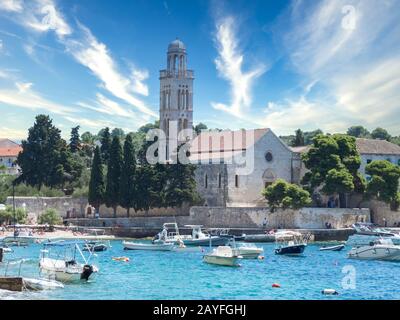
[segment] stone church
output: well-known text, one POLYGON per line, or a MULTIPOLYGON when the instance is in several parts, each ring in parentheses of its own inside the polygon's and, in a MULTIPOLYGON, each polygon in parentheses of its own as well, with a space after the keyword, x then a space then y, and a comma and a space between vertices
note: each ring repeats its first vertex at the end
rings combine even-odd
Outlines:
MULTIPOLYGON (((288 146, 269 128, 231 131, 204 131, 194 137, 190 134, 193 124, 193 89, 194 71, 187 69, 187 55, 186 48, 182 41, 177 39, 169 44, 167 55, 167 69, 160 71, 160 129, 164 130, 169 143, 175 138, 170 136, 171 126, 175 125, 178 132, 184 131, 184 135, 178 136, 179 141, 190 141, 190 161, 197 165, 196 178, 198 191, 204 201, 204 205, 212 207, 252 207, 265 206, 266 202, 261 193, 264 188, 278 179, 283 179, 291 183, 299 183, 306 170, 301 160, 301 153, 308 151, 308 146, 293 148, 288 146)), ((362 164, 360 171, 365 175, 364 169, 367 163, 373 160, 387 160, 400 165, 400 147, 386 141, 362 139, 357 139, 357 147, 362 159, 362 164)))

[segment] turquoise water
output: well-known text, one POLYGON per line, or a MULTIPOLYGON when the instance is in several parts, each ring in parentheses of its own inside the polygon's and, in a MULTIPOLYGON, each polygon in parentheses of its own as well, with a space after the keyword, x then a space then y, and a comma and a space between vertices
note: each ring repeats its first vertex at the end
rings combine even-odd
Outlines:
MULTIPOLYGON (((265 260, 242 260, 241 267, 235 268, 204 264, 201 252, 189 253, 138 251, 123 251, 122 241, 112 241, 112 248, 105 252, 99 252, 93 261, 101 269, 96 279, 88 283, 65 285, 65 288, 52 291, 13 293, 0 290, 0 299, 175 299, 323 299, 400 299, 400 263, 373 261, 362 261, 350 260, 345 257, 351 248, 347 247, 341 252, 319 251, 319 244, 310 244, 302 257, 279 256, 274 254, 274 244, 261 244, 264 248, 265 260), (355 269, 355 289, 343 288, 341 283, 346 274, 341 271, 346 266, 355 269), (320 293, 325 288, 334 288, 341 294, 337 296, 325 296, 320 293), (111 260, 116 256, 128 256, 131 262, 120 262, 111 260), (272 288, 272 283, 279 283, 282 288, 272 288)), ((22 270, 23 275, 38 275, 38 259, 41 246, 36 244, 26 248, 14 248, 15 252, 6 256, 8 258, 32 258, 33 260, 24 264, 22 270)), ((4 274, 4 268, 0 266, 0 272, 4 274)))

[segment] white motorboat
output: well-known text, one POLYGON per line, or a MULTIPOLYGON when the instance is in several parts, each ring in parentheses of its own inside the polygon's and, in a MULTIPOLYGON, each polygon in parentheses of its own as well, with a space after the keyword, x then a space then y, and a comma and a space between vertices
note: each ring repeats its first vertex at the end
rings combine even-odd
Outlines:
POLYGON ((264 249, 253 244, 249 243, 235 243, 237 244, 233 246, 233 249, 236 255, 241 256, 245 259, 257 259, 264 251, 264 249))
POLYGON ((324 246, 319 249, 321 251, 340 251, 345 248, 345 245, 344 244, 340 244, 338 245, 328 246, 324 246))
POLYGON ((230 246, 220 246, 216 248, 215 248, 209 253, 205 254, 203 257, 204 262, 211 264, 226 266, 240 266, 237 261, 243 258, 237 254, 230 246))
POLYGON ((155 237, 153 241, 154 243, 161 242, 173 243, 175 244, 182 240, 185 245, 192 246, 208 246, 211 239, 211 245, 214 246, 225 245, 229 242, 229 238, 218 236, 214 236, 210 235, 202 230, 202 225, 186 225, 184 226, 192 229, 191 235, 181 235, 179 231, 178 225, 175 223, 163 223, 163 230, 155 237))
POLYGON ((88 263, 92 255, 91 251, 88 258, 85 258, 77 242, 62 242, 48 243, 44 244, 44 250, 41 250, 41 255, 39 263, 40 272, 45 278, 54 279, 63 282, 73 282, 83 280, 85 281, 92 280, 98 272, 97 266, 88 263), (53 256, 51 253, 52 248, 58 247, 60 250, 55 252, 53 256), (77 262, 78 254, 82 259, 84 263, 77 262))
POLYGON ((161 251, 171 251, 174 247, 174 243, 165 243, 161 242, 157 243, 145 243, 133 242, 123 241, 123 245, 125 250, 140 250, 161 251))
POLYGON ((395 244, 389 239, 385 239, 381 238, 372 242, 368 245, 353 247, 348 254, 348 258, 354 259, 367 260, 373 260, 396 261, 400 261, 400 246, 395 244))
POLYGON ((351 235, 346 242, 346 245, 351 246, 369 245, 372 242, 382 237, 386 239, 390 239, 395 245, 400 245, 400 236, 396 234, 383 236, 362 234, 358 233, 351 235))
POLYGON ((39 291, 40 290, 51 290, 55 289, 64 288, 64 285, 60 282, 54 280, 42 279, 28 278, 24 277, 23 280, 25 287, 29 290, 39 291))
POLYGON ((356 234, 373 236, 388 237, 396 237, 400 238, 400 235, 393 232, 385 228, 379 227, 379 225, 371 223, 356 223, 352 225, 353 229, 358 233, 356 234))

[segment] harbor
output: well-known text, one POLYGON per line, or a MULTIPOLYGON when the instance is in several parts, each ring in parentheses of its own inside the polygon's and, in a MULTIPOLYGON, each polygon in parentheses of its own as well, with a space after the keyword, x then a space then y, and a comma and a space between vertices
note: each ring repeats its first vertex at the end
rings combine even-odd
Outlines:
MULTIPOLYGON (((153 239, 124 239, 105 237, 90 241, 94 243, 108 243, 107 247, 95 253, 93 249, 81 251, 89 240, 83 240, 89 235, 82 233, 63 239, 53 237, 62 235, 61 231, 55 231, 52 238, 42 236, 31 243, 23 246, 11 246, 3 256, 3 261, 0 265, 1 280, 0 299, 57 299, 65 300, 106 299, 124 300, 137 299, 216 299, 220 300, 231 299, 290 299, 294 300, 301 299, 323 300, 328 299, 382 299, 395 300, 400 299, 400 293, 397 287, 400 276, 392 270, 400 267, 398 263, 380 260, 349 259, 348 255, 356 246, 350 242, 334 241, 310 241, 310 235, 284 230, 278 230, 275 235, 277 243, 269 242, 252 243, 233 240, 233 234, 228 237, 216 237, 224 241, 211 246, 198 246, 190 235, 180 235, 181 228, 175 230, 175 225, 167 224, 153 239), (68 247, 77 248, 76 257, 64 261, 78 261, 80 256, 87 260, 77 270, 78 278, 73 281, 56 278, 52 280, 45 277, 41 271, 38 263, 50 247, 68 247), (24 279, 50 281, 45 288, 38 290, 30 290, 24 287, 24 279), (95 270, 95 277, 90 274, 86 277, 79 276, 79 270, 89 266, 95 270), (210 254, 228 257, 222 260, 207 258, 210 254), (302 246, 300 252, 294 252, 291 247, 302 246), (10 265, 8 261, 17 261, 10 265)), ((369 229, 368 234, 355 234, 359 237, 374 237, 379 240, 383 235, 373 234, 374 230, 381 233, 385 232, 385 240, 398 239, 398 233, 387 234, 387 230, 366 225, 369 229)), ((196 239, 211 238, 207 231, 191 225, 193 234, 200 232, 196 239)), ((64 257, 64 253, 57 256, 64 257)))

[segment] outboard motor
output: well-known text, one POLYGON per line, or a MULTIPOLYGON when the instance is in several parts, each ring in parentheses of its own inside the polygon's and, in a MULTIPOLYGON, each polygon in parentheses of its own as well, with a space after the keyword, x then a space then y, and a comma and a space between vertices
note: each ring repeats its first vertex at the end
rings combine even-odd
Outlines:
POLYGON ((93 272, 93 266, 89 265, 84 265, 83 270, 83 272, 81 274, 81 280, 85 280, 88 281, 90 276, 93 272))

